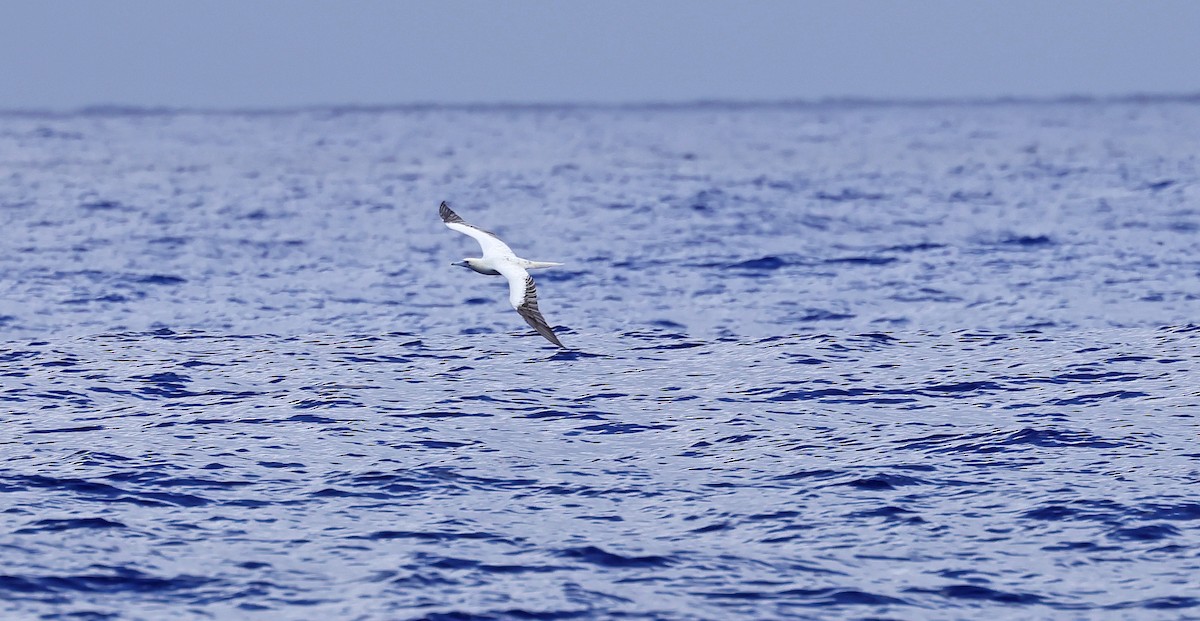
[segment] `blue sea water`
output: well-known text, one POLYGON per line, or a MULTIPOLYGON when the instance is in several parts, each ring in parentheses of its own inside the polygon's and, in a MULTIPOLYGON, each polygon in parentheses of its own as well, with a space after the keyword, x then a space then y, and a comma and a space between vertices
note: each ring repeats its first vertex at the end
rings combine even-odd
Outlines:
POLYGON ((1200 609, 1200 100, 1142 99, 1040 103, 881 105, 844 104, 346 109, 225 113, 116 110, 0 116, 0 619, 1197 619, 1200 609), (502 235, 522 257, 566 263, 536 274, 542 311, 571 350, 556 351, 507 306, 505 282, 448 265, 479 248, 440 223, 436 206, 447 199, 466 220, 502 235))

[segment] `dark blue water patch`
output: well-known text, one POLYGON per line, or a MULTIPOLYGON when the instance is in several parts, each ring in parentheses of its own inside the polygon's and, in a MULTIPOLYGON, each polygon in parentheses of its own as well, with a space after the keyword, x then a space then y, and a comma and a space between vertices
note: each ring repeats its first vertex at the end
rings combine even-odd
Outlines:
POLYGON ((90 518, 48 519, 39 520, 26 527, 16 530, 13 534, 25 534, 45 532, 59 532, 69 530, 87 530, 122 529, 128 526, 118 521, 109 520, 104 518, 95 517, 90 518))
POLYGON ((964 393, 975 393, 996 391, 1004 389, 1001 385, 995 382, 987 381, 975 381, 973 382, 964 382, 944 384, 936 384, 922 387, 916 392, 923 393, 945 394, 964 393))
POLYGON ((264 209, 256 209, 238 216, 238 219, 255 221, 256 220, 265 220, 273 216, 271 213, 264 209))
POLYGON ((725 192, 719 188, 709 188, 698 192, 690 197, 682 200, 681 204, 696 212, 710 212, 720 207, 730 200, 725 192))
POLYGON ((1084 405, 1089 403, 1111 399, 1121 400, 1151 396, 1147 393, 1132 391, 1108 391, 1108 392, 1088 394, 1070 398, 1058 399, 1048 401, 1046 405, 1065 406, 1073 406, 1084 405))
MULTIPOLYGON (((317 498, 368 498, 380 500, 386 500, 391 499, 397 494, 389 492, 351 491, 334 488, 322 488, 311 493, 312 497, 317 498)), ((414 487, 409 490, 410 493, 418 490, 419 488, 414 487)))
POLYGON ((514 543, 503 537, 492 533, 472 531, 420 531, 398 530, 380 530, 365 535, 351 536, 352 539, 364 539, 374 541, 383 541, 400 539, 405 540, 448 542, 476 540, 514 543))
POLYGON ((723 521, 693 529, 687 532, 695 534, 702 534, 730 530, 733 528, 732 523, 725 521, 723 521))
POLYGON ((888 404, 911 403, 917 401, 913 391, 902 389, 839 388, 822 388, 814 389, 791 390, 767 397, 770 402, 808 401, 812 400, 827 403, 884 403, 888 404), (884 395, 896 395, 890 399, 884 395))
POLYGON ((1116 524, 1126 517, 1128 511, 1124 506, 1116 505, 1107 506, 1085 501, 1077 501, 1065 503, 1048 503, 1022 513, 1020 517, 1026 519, 1055 522, 1062 521, 1092 521, 1107 524, 1116 524))
POLYGON ((0 591, 6 591, 15 596, 34 594, 50 594, 67 592, 128 594, 133 593, 153 593, 192 590, 213 584, 216 580, 186 574, 170 577, 159 577, 126 567, 116 567, 94 566, 96 573, 61 575, 0 576, 0 591))
POLYGON ((382 407, 381 410, 385 412, 394 409, 399 409, 401 413, 391 413, 385 415, 393 418, 410 419, 441 419, 464 418, 478 417, 487 418, 493 416, 493 414, 477 411, 462 411, 431 409, 414 411, 409 408, 396 408, 382 407))
POLYGON ((705 346, 704 341, 686 340, 686 335, 680 334, 662 334, 659 338, 670 342, 652 345, 633 347, 632 351, 659 350, 675 350, 701 348, 705 346))
POLYGON ((1147 356, 1116 356, 1104 361, 1105 363, 1112 364, 1119 362, 1145 362, 1148 360, 1154 360, 1154 358, 1147 356))
MULTIPOLYGON (((135 483, 141 486, 164 488, 175 488, 205 490, 232 490, 254 484, 253 481, 216 479, 209 477, 187 476, 173 476, 170 472, 147 470, 120 471, 103 478, 110 481, 135 483)), ((259 462, 260 466, 267 462, 259 462)))
POLYGON ((819 365, 826 364, 829 362, 821 358, 817 358, 804 354, 785 354, 791 364, 808 365, 819 365))
POLYGON ((803 189, 806 184, 795 180, 773 179, 764 175, 760 175, 752 180, 751 184, 758 188, 764 188, 783 191, 787 193, 791 193, 799 189, 803 189))
POLYGON ((411 444, 423 448, 436 450, 441 449, 455 449, 475 445, 479 442, 461 442, 430 440, 419 440, 411 444))
POLYGON ((422 553, 417 553, 415 557, 421 567, 430 567, 447 570, 478 570, 489 573, 510 574, 533 573, 548 573, 570 568, 565 566, 545 565, 528 565, 492 564, 473 559, 442 556, 422 553))
POLYGON ((1153 504, 1145 506, 1139 508, 1139 512, 1144 519, 1153 520, 1181 520, 1185 521, 1196 520, 1200 520, 1200 503, 1189 502, 1175 505, 1161 505, 1153 504))
MULTIPOLYGON (((380 364, 411 364, 415 358, 397 356, 385 355, 369 357, 363 356, 348 355, 343 358, 344 362, 353 363, 380 364)), ((186 366, 186 363, 180 366, 186 366)))
POLYGON ((68 491, 96 501, 111 503, 124 503, 148 507, 176 506, 181 507, 196 507, 210 504, 209 500, 197 495, 177 492, 158 492, 146 490, 129 490, 99 482, 75 478, 62 478, 39 475, 23 475, 10 479, 15 486, 20 489, 50 491, 68 491))
POLYGON ((783 604, 819 608, 826 608, 848 606, 901 606, 910 605, 907 601, 894 597, 870 593, 854 589, 831 588, 816 589, 748 590, 699 591, 693 594, 717 601, 775 601, 783 604))
POLYGON ((676 562, 668 557, 653 555, 625 555, 609 552, 597 546, 585 546, 559 550, 556 554, 561 557, 610 568, 633 568, 664 567, 672 565, 676 562))
POLYGON ((89 610, 79 610, 59 615, 64 619, 79 621, 107 621, 120 619, 120 613, 112 613, 89 610))
POLYGON ((893 335, 880 332, 869 332, 854 335, 854 339, 859 340, 864 340, 872 343, 883 344, 892 344, 900 342, 900 339, 893 335))
POLYGON ((619 392, 597 392, 580 397, 578 401, 585 402, 596 400, 621 399, 629 396, 628 394, 619 392))
POLYGON ((845 188, 840 191, 835 193, 820 191, 813 195, 816 199, 825 201, 836 202, 873 202, 887 199, 888 195, 881 193, 864 191, 851 188, 845 188))
POLYGON ((880 474, 856 479, 838 484, 860 490, 869 491, 887 491, 894 490, 898 487, 921 485, 928 485, 930 482, 917 478, 903 475, 887 474, 880 474))
POLYGON ((673 429, 675 425, 666 424, 654 425, 649 425, 630 423, 619 423, 611 422, 594 425, 590 425, 578 428, 572 432, 568 432, 569 435, 577 435, 583 432, 589 432, 601 434, 626 434, 668 429, 673 429))
POLYGON ((135 211, 135 209, 115 200, 97 200, 80 204, 80 208, 90 211, 135 211))
POLYGON ((1041 547, 1042 550, 1052 552, 1072 551, 1093 553, 1118 551, 1122 549, 1120 546, 1111 545, 1107 546, 1103 546, 1091 541, 1067 541, 1041 547))
POLYGON ((898 261, 896 257, 882 256, 857 256, 855 257, 849 257, 829 259, 825 259, 822 263, 829 264, 837 264, 856 265, 875 266, 888 265, 898 261))
POLYGON ((192 380, 188 376, 179 374, 174 372, 162 372, 141 376, 134 376, 133 379, 161 386, 166 385, 186 384, 192 380))
POLYGON ((890 246, 883 249, 886 252, 901 252, 908 253, 932 250, 940 249, 948 247, 946 244, 930 242, 919 242, 919 243, 890 246))
MULTIPOLYGON (((504 608, 485 612, 475 612, 457 611, 429 613, 417 618, 421 621, 543 621, 568 620, 594 617, 594 612, 587 609, 563 610, 534 610, 523 608, 504 608)), ((623 618, 625 615, 617 615, 613 618, 623 618)))
POLYGON ((1050 236, 1044 235, 1013 235, 999 240, 1000 245, 1028 248, 1038 248, 1047 247, 1057 244, 1050 236))
POLYGON ((27 433, 36 434, 78 433, 83 433, 103 430, 105 426, 99 425, 82 425, 78 426, 49 429, 41 429, 31 430, 27 433))
POLYGON ((592 353, 576 349, 559 349, 552 354, 547 360, 560 361, 574 361, 592 359, 601 359, 610 357, 605 354, 592 353))
POLYGON ((840 321, 854 318, 856 315, 849 313, 841 313, 825 309, 815 308, 808 308, 802 316, 796 318, 796 321, 803 322, 819 322, 840 321))
POLYGON ((155 245, 167 246, 170 250, 176 250, 192 242, 193 238, 186 236, 165 236, 147 239, 147 243, 155 245))
POLYGON ((141 276, 133 278, 133 282, 141 284, 160 285, 176 285, 186 283, 186 279, 178 276, 159 274, 153 274, 151 275, 141 276))
POLYGON ((1175 610, 1189 608, 1200 607, 1200 599, 1195 597, 1179 596, 1170 596, 1166 597, 1158 597, 1134 602, 1122 603, 1107 607, 1107 608, 1116 610, 1133 608, 1141 608, 1153 610, 1175 610))
POLYGON ((1029 519, 1055 521, 1060 521, 1067 518, 1072 518, 1081 512, 1076 509, 1060 505, 1048 505, 1024 512, 1021 516, 1029 519))
POLYGON ((824 588, 826 589, 789 589, 778 592, 784 602, 796 598, 806 599, 805 605, 816 607, 860 606, 905 606, 910 604, 905 600, 900 598, 850 589, 824 588))
POLYGON ((139 391, 142 395, 168 399, 178 399, 196 396, 198 393, 185 389, 186 385, 192 381, 188 376, 172 372, 164 372, 143 376, 136 376, 132 379, 138 380, 146 384, 139 391))
POLYGON ((1118 528, 1109 533, 1109 537, 1113 539, 1127 541, 1158 541, 1170 537, 1180 536, 1181 532, 1178 528, 1169 524, 1151 524, 1142 526, 1118 528))
POLYGON ((878 508, 848 513, 845 517, 852 519, 873 518, 882 518, 888 521, 895 521, 913 524, 918 524, 926 522, 915 511, 901 507, 890 505, 878 508))
POLYGON ((121 494, 121 490, 108 485, 75 478, 60 478, 41 475, 23 475, 10 479, 14 485, 14 489, 62 489, 78 493, 93 494, 112 497, 121 494))
POLYGON ((296 462, 284 462, 264 461, 260 461, 256 464, 262 467, 272 469, 303 469, 304 464, 296 462))
POLYGON ((61 303, 65 305, 83 305, 100 302, 99 303, 119 304, 139 300, 145 298, 145 292, 132 292, 128 295, 112 293, 94 297, 75 298, 64 300, 61 303))
POLYGON ((68 356, 57 360, 52 360, 37 363, 36 366, 41 367, 72 367, 76 366, 80 363, 79 359, 68 356))
POLYGON ((993 197, 993 191, 988 191, 978 192, 972 191, 956 190, 945 196, 945 200, 952 203, 968 203, 989 202, 993 197))
POLYGON ((922 287, 917 289, 915 293, 909 292, 899 293, 888 296, 891 300, 910 303, 915 302, 931 302, 948 303, 961 302, 962 298, 939 289, 931 287, 922 287))
POLYGON ((1025 428, 1009 434, 1002 440, 1003 444, 1011 446, 1027 444, 1042 447, 1114 448, 1124 446, 1123 442, 1107 440, 1093 434, 1065 429, 1043 429, 1025 428))
POLYGON ((1023 451, 1033 448, 1060 448, 1105 449, 1122 447, 1124 443, 1105 439, 1089 433, 1065 429, 1052 429, 1023 428, 1014 431, 1000 430, 981 433, 957 434, 935 434, 922 438, 898 440, 903 449, 945 453, 976 453, 981 454, 1023 451))
POLYGON ((40 352, 32 350, 15 350, 4 351, 0 350, 0 363, 9 363, 21 360, 28 360, 40 356, 40 352))
MULTIPOLYGON (((1105 382, 1124 382, 1133 381, 1141 378, 1141 376, 1130 372, 1120 371, 1076 371, 1061 373, 1051 378, 1032 378, 1024 380, 1018 379, 1014 382, 1026 381, 1032 383, 1043 383, 1060 384, 1075 383, 1098 384, 1105 382)), ((1111 398, 1134 398, 1147 395, 1120 391, 1114 391, 1107 393, 1100 393, 1086 396, 1084 403, 1111 398)), ((1124 360, 1113 359, 1109 362, 1126 360, 1124 360)))
MULTIPOLYGON (((359 401, 351 399, 329 397, 325 398, 304 399, 293 404, 293 408, 298 409, 351 408, 358 408, 363 407, 363 403, 359 401)), ((332 419, 325 419, 321 422, 332 422, 332 419)))
POLYGON ((776 256, 765 256, 760 258, 747 260, 727 265, 726 267, 730 269, 752 270, 763 271, 771 271, 779 269, 789 264, 789 262, 783 258, 776 256))
POLYGON ((133 461, 136 458, 117 454, 91 450, 85 450, 75 454, 80 464, 91 467, 100 466, 109 466, 133 461))
POLYGON ((1045 597, 1037 594, 1031 593, 1002 591, 979 585, 969 584, 956 584, 935 589, 923 588, 908 588, 905 592, 936 595, 951 600, 967 600, 986 601, 1009 605, 1027 605, 1043 603, 1047 601, 1045 597))
MULTIPOLYGON (((565 283, 578 280, 587 276, 588 272, 576 270, 566 269, 560 267, 543 271, 539 271, 536 275, 537 281, 541 282, 543 281, 551 283, 565 283)), ((545 295, 544 292, 539 295, 545 295)))

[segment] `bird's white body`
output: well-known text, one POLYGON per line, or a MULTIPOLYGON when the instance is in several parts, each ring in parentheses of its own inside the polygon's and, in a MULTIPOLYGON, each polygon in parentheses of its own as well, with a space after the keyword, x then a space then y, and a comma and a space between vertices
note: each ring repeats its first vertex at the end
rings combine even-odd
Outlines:
MULTIPOLYGON (((495 267, 496 263, 486 257, 479 258, 467 258, 463 260, 467 267, 479 273, 487 275, 502 275, 502 272, 495 267)), ((563 263, 549 262, 542 262, 532 261, 518 257, 514 257, 511 263, 527 270, 559 266, 563 263)))
POLYGON ((517 257, 510 247, 492 233, 465 223, 444 201, 438 209, 443 221, 448 228, 472 237, 480 244, 483 257, 469 258, 453 264, 469 268, 480 274, 504 276, 508 282, 510 291, 509 300, 513 308, 540 334, 556 345, 564 347, 542 316, 537 306, 536 290, 532 279, 527 270, 558 266, 562 263, 533 261, 517 257))

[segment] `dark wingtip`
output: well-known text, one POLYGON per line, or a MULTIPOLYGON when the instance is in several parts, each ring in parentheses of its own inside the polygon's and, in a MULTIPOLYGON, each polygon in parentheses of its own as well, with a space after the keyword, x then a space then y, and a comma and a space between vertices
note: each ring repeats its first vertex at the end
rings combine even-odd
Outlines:
POLYGON ((465 223, 461 217, 459 216, 451 209, 446 201, 442 201, 439 208, 439 214, 444 223, 465 223))
POLYGON ((536 332, 558 347, 564 349, 568 349, 558 338, 551 328, 539 314, 535 316, 522 313, 522 315, 530 326, 534 328, 536 332))
POLYGON ((525 282, 525 302, 517 308, 518 312, 534 330, 559 348, 568 349, 557 337, 540 312, 537 302, 537 296, 535 284, 533 278, 527 275, 525 282))

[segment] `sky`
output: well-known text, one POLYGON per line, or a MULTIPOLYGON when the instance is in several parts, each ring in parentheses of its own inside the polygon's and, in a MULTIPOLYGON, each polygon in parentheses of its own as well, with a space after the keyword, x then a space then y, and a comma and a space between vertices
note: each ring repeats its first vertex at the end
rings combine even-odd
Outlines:
POLYGON ((215 109, 276 108, 321 105, 399 105, 419 103, 599 103, 814 100, 842 97, 896 99, 1092 96, 1200 93, 1200 1, 1186 0, 505 0, 0 0, 0 110, 69 110, 98 105, 158 106, 215 109))

